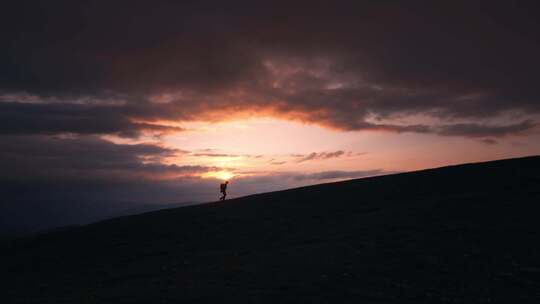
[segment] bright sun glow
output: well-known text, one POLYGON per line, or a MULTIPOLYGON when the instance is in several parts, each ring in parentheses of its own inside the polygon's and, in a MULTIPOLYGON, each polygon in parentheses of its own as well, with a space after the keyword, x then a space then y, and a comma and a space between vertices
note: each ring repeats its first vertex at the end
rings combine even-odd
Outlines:
POLYGON ((203 178, 214 178, 224 180, 228 180, 234 177, 235 175, 234 173, 227 171, 216 171, 214 172, 209 172, 202 175, 203 178))

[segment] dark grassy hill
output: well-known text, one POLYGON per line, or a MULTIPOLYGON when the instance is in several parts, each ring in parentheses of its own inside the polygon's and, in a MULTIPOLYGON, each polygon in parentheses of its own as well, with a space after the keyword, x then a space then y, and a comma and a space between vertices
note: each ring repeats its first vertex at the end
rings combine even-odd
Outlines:
POLYGON ((457 166, 327 184, 250 196, 224 202, 166 210, 122 218, 2 244, 0 271, 3 303, 357 303, 540 303, 540 157, 523 158, 457 166))
MULTIPOLYGON (((131 215, 168 208, 177 207, 191 203, 163 204, 159 204, 153 203, 149 204, 120 201, 78 201, 64 200, 44 201, 18 200, 12 201, 8 199, 0 200, 0 240, 5 239, 26 236, 62 229, 66 226, 77 226, 126 215, 131 215)), ((0 198, 10 197, 10 193, 3 193, 0 185, 0 198)), ((29 189, 21 189, 21 193, 25 193, 29 189)))

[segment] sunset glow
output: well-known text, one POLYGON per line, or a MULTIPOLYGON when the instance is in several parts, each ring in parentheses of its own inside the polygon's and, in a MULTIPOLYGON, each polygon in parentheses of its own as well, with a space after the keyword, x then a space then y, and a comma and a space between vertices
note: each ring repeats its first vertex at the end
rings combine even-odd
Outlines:
POLYGON ((211 172, 203 174, 202 177, 207 178, 213 178, 218 179, 223 181, 227 181, 233 178, 235 175, 234 173, 226 171, 217 171, 215 172, 211 172))
POLYGON ((6 190, 25 185, 25 196, 11 198, 15 201, 99 201, 150 204, 210 202, 219 198, 215 185, 230 179, 228 198, 254 193, 440 166, 540 154, 540 113, 537 75, 540 68, 538 36, 531 26, 537 19, 530 19, 516 5, 509 9, 495 5, 476 11, 453 1, 425 4, 352 1, 335 3, 277 2, 230 4, 187 4, 182 1, 162 1, 149 5, 141 3, 125 5, 120 1, 86 4, 64 1, 10 9, 2 20, 6 47, 0 49, 0 104, 3 178, 6 190))
POLYGON ((533 303, 540 298, 539 226, 540 102, 540 1, 392 1, 220 0, 174 1, 170 0, 52 1, 3 1, 0 11, 0 239, 5 303, 338 303, 533 303))

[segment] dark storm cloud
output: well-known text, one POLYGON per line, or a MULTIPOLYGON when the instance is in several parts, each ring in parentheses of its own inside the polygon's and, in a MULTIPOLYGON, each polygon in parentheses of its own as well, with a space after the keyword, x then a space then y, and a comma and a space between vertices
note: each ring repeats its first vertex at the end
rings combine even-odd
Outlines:
POLYGON ((522 132, 529 129, 533 128, 536 124, 529 120, 527 120, 522 122, 514 124, 504 125, 483 125, 471 123, 457 124, 450 125, 442 127, 438 132, 439 134, 449 136, 459 136, 482 137, 490 136, 499 137, 511 134, 522 132))
POLYGON ((128 137, 137 136, 140 131, 153 131, 159 133, 177 131, 181 131, 181 128, 149 123, 136 122, 127 115, 131 112, 134 116, 134 109, 120 106, 105 106, 70 104, 30 104, 14 102, 0 102, 0 134, 53 134, 66 133, 89 134, 115 134, 128 137))
POLYGON ((488 136, 525 131, 534 124, 518 124, 504 132, 498 126, 478 128, 459 125, 448 127, 454 119, 490 119, 508 111, 521 112, 537 115, 540 111, 537 72, 540 68, 539 17, 535 2, 524 1, 500 4, 470 1, 435 2, 349 1, 330 2, 278 1, 255 3, 248 1, 116 1, 112 2, 36 1, 20 1, 1 7, 0 32, 3 45, 0 51, 0 91, 11 94, 22 92, 66 100, 89 96, 99 99, 121 96, 127 103, 116 107, 98 105, 91 109, 82 109, 60 104, 53 109, 47 107, 10 105, 0 108, 3 118, 11 117, 1 128, 3 134, 38 133, 45 134, 66 132, 86 134, 115 133, 126 136, 135 136, 142 130, 162 131, 163 126, 132 123, 138 121, 207 119, 220 120, 242 111, 264 111, 284 118, 305 121, 344 130, 384 130, 394 132, 414 132, 458 136, 488 136), (387 119, 416 114, 422 114, 443 120, 440 125, 377 123, 377 119, 387 119), (172 93, 167 102, 155 103, 148 97, 172 93))
POLYGON ((149 144, 116 144, 94 137, 70 138, 58 138, 47 136, 0 136, 3 146, 0 152, 0 179, 4 181, 20 181, 25 182, 40 181, 66 183, 74 181, 96 181, 104 183, 110 183, 134 180, 146 180, 156 178, 181 176, 206 172, 219 169, 214 167, 166 165, 162 162, 168 158, 185 152, 179 150, 167 148, 149 144))

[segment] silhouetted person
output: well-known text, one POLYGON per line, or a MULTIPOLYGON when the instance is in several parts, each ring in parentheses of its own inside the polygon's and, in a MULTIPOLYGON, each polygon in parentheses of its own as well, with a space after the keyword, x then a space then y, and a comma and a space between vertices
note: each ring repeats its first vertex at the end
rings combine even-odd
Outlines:
POLYGON ((223 194, 221 198, 219 199, 222 201, 224 201, 226 197, 226 192, 227 186, 229 182, 227 181, 223 182, 225 183, 220 184, 220 192, 223 194))

